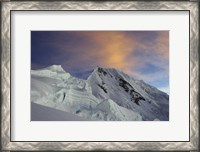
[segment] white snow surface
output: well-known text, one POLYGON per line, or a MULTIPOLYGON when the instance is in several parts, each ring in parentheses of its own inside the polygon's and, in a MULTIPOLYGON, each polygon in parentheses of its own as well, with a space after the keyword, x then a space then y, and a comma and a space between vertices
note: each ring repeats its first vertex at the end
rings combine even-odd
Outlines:
POLYGON ((99 67, 95 68, 87 80, 83 80, 78 78, 73 77, 68 73, 59 65, 52 65, 52 66, 38 70, 31 70, 31 102, 37 103, 37 104, 52 108, 66 112, 79 116, 86 120, 97 121, 154 121, 152 120, 169 121, 169 96, 165 93, 152 86, 149 85, 143 81, 137 80, 118 70, 111 68, 103 68, 99 67))

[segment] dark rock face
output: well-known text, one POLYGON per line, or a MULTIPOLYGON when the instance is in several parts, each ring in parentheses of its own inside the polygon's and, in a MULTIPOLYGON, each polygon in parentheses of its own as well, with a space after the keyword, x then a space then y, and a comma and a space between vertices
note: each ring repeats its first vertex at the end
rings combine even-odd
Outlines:
POLYGON ((103 86, 99 84, 97 85, 106 93, 107 93, 107 89, 103 86))
POLYGON ((100 77, 100 74, 103 74, 104 76, 109 75, 112 79, 113 77, 110 73, 106 72, 103 68, 98 67, 98 72, 100 77))
MULTIPOLYGON (((119 86, 123 88, 125 92, 127 92, 130 96, 131 101, 132 101, 138 105, 139 105, 139 101, 142 100, 146 101, 145 100, 145 99, 142 95, 135 91, 135 90, 131 84, 126 81, 121 77, 115 76, 114 78, 119 82, 119 86)), ((111 76, 109 77, 113 78, 113 76, 102 68, 100 67, 98 67, 98 70, 97 68, 99 75, 102 81, 102 85, 100 84, 97 85, 106 93, 108 93, 108 90, 105 88, 104 84, 105 84, 103 81, 101 76, 100 75, 107 76, 111 76)))
POLYGON ((123 89, 124 88, 125 91, 128 92, 129 92, 130 89, 134 89, 133 88, 128 82, 121 78, 119 80, 119 87, 120 85, 123 89))
POLYGON ((137 92, 135 90, 128 82, 121 78, 119 80, 119 86, 121 86, 125 91, 125 92, 129 93, 131 97, 131 101, 133 101, 138 105, 139 105, 139 101, 142 100, 146 101, 145 100, 145 98, 143 97, 137 92))
POLYGON ((104 76, 107 75, 107 72, 103 70, 104 69, 99 67, 98 70, 98 72, 103 74, 104 76))

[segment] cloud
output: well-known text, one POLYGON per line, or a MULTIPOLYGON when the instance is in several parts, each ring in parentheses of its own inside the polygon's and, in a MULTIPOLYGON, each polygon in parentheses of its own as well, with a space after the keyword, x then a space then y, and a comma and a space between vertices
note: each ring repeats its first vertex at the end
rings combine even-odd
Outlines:
POLYGON ((96 49, 88 53, 93 55, 91 56, 98 56, 97 63, 98 61, 100 65, 107 67, 114 67, 122 70, 126 72, 130 72, 131 65, 132 67, 135 62, 133 61, 135 60, 127 60, 130 58, 128 58, 132 53, 134 50, 135 45, 134 44, 134 39, 129 37, 123 32, 95 32, 91 33, 84 33, 91 42, 96 44, 97 48, 96 49))
POLYGON ((153 84, 155 80, 160 82, 169 77, 169 61, 168 56, 169 52, 168 47, 168 32, 141 32, 136 34, 133 32, 91 32, 93 33, 88 32, 83 34, 88 41, 96 47, 89 51, 88 55, 86 60, 90 61, 92 57, 96 60, 94 62, 101 66, 108 67, 113 67, 121 70, 138 79, 140 79, 153 84))
POLYGON ((107 67, 111 67, 116 68, 130 75, 142 80, 150 82, 151 81, 165 81, 169 76, 169 31, 90 31, 56 31, 48 32, 32 32, 32 67, 38 68, 48 66, 54 64, 61 64, 65 70, 71 73, 77 73, 81 76, 81 72, 86 73, 91 70, 98 66, 107 67))
POLYGON ((161 32, 158 37, 157 39, 157 43, 155 44, 157 44, 155 48, 156 52, 157 51, 162 55, 164 55, 162 56, 168 60, 169 60, 169 32, 167 31, 163 32, 161 32))
POLYGON ((136 48, 141 50, 152 51, 150 52, 155 52, 163 57, 163 58, 168 59, 169 59, 169 31, 140 31, 132 34, 135 39, 136 48))
POLYGON ((153 31, 149 32, 145 31, 141 31, 139 32, 133 33, 133 35, 135 42, 135 50, 133 51, 133 55, 129 57, 136 61, 132 68, 132 73, 130 74, 138 79, 141 79, 148 82, 157 80, 158 81, 165 79, 169 77, 169 35, 168 31, 153 31))

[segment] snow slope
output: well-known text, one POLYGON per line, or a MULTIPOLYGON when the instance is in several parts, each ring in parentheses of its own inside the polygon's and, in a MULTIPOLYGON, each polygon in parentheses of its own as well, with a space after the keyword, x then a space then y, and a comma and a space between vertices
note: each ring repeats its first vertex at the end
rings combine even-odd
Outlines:
POLYGON ((34 121, 88 121, 88 120, 73 114, 66 112, 65 112, 44 106, 31 102, 31 120, 34 121))
POLYGON ((169 98, 167 94, 158 90, 142 81, 133 79, 126 74, 118 70, 114 69, 109 69, 97 67, 88 78, 87 80, 84 80, 73 77, 68 73, 64 71, 60 65, 55 65, 39 70, 31 70, 31 101, 44 106, 49 107, 76 115, 86 120, 109 121, 107 120, 116 121, 122 121, 161 120, 168 120, 169 110, 169 98))
POLYGON ((159 90, 154 87, 147 84, 143 81, 139 80, 135 80, 135 79, 120 71, 115 69, 102 68, 98 67, 98 68, 94 69, 93 73, 90 75, 87 81, 92 87, 92 91, 93 95, 100 99, 110 99, 114 101, 118 105, 125 108, 138 113, 141 115, 143 120, 152 120, 156 119, 163 120, 167 120, 169 119, 168 114, 169 116, 169 98, 167 94, 159 90))

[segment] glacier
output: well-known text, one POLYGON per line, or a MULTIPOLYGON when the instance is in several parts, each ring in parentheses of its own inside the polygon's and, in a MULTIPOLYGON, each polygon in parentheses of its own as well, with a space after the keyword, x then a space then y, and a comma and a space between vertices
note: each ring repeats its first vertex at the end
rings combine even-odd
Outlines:
MULTIPOLYGON (((37 105, 30 111, 32 116, 37 109, 38 105, 43 106, 39 109, 48 109, 43 107, 44 106, 49 108, 60 112, 54 112, 55 116, 58 113, 65 112, 65 116, 67 117, 67 113, 71 118, 79 118, 86 121, 169 121, 169 95, 148 84, 141 80, 137 80, 121 71, 113 68, 108 68, 96 67, 86 80, 74 77, 63 69, 61 65, 54 65, 41 69, 31 71, 31 102, 37 105)), ((74 121, 78 121, 80 119, 74 119, 74 121)), ((67 118, 64 120, 73 120, 67 118)))

